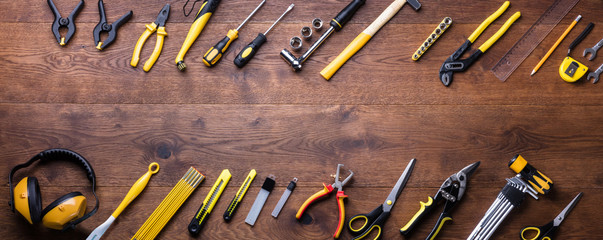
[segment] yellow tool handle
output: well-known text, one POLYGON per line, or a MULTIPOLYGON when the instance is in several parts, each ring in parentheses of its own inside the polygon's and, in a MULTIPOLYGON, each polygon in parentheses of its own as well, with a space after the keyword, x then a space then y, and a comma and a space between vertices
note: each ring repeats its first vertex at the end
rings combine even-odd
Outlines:
POLYGON ((145 63, 143 67, 143 71, 147 72, 152 68, 161 53, 163 46, 164 42, 164 38, 167 36, 167 32, 165 31, 165 27, 159 27, 157 31, 157 39, 155 47, 150 57, 145 63))
POLYGON ((228 31, 227 36, 207 51, 205 55, 203 57, 203 61, 206 66, 211 67, 215 65, 220 60, 222 56, 228 48, 231 43, 238 38, 238 31, 234 29, 232 29, 228 31))
POLYGON ((338 191, 337 194, 337 199, 339 212, 337 229, 336 230, 333 236, 336 240, 340 235, 342 231, 345 219, 345 212, 344 199, 348 197, 349 196, 345 195, 343 191, 338 191))
POLYGON ((416 226, 419 221, 433 209, 434 205, 433 206, 434 201, 432 197, 428 195, 428 199, 427 203, 420 201, 420 205, 421 205, 419 210, 404 227, 401 228, 400 231, 403 235, 406 235, 416 226))
POLYGON ((204 27, 209 20, 215 9, 205 9, 207 8, 211 8, 213 4, 208 5, 206 4, 210 1, 206 1, 201 7, 198 14, 203 14, 197 16, 195 20, 191 26, 183 44, 175 60, 176 65, 177 64, 182 61, 185 55, 194 42, 202 31, 204 27))
POLYGON ((449 221, 453 221, 452 220, 451 216, 447 213, 445 212, 443 212, 440 216, 434 228, 430 234, 428 235, 427 239, 432 240, 434 240, 441 230, 445 222, 449 221))
POLYGON ((157 26, 153 21, 153 23, 145 25, 146 29, 143 33, 139 38, 136 44, 134 49, 132 58, 130 63, 132 67, 136 67, 140 59, 140 55, 142 48, 144 44, 151 34, 155 32, 157 30, 157 26))
POLYGON ((376 19, 361 33, 326 67, 320 72, 321 76, 327 80, 329 80, 341 66, 367 43, 376 32, 388 22, 403 6, 406 2, 406 0, 395 0, 383 11, 377 19, 376 19))
POLYGON ((316 200, 327 195, 333 191, 333 186, 329 185, 327 185, 323 183, 324 188, 320 191, 314 194, 305 201, 299 209, 296 215, 296 219, 301 219, 301 217, 308 206, 316 200))
POLYGON ((509 1, 505 1, 501 7, 480 24, 476 30, 469 36, 468 40, 472 43, 476 40, 487 27, 503 13, 504 13, 510 4, 510 2, 509 1))
POLYGON ((522 14, 518 11, 509 18, 497 32, 479 47, 479 49, 482 53, 485 52, 500 38, 510 27, 521 15, 522 14))
POLYGON ((209 214, 217 202, 217 198, 221 195, 232 176, 228 169, 224 169, 219 176, 212 188, 209 192, 213 194, 216 190, 217 191, 213 197, 217 197, 214 199, 212 199, 212 195, 210 194, 206 197, 203 203, 203 205, 207 206, 207 210, 209 214), (219 189, 217 189, 220 182, 223 182, 219 189))
POLYGON ((113 218, 117 218, 126 207, 141 193, 146 186, 149 181, 151 176, 159 171, 159 163, 154 162, 149 165, 147 172, 136 181, 130 189, 126 196, 122 201, 118 207, 112 214, 113 218))

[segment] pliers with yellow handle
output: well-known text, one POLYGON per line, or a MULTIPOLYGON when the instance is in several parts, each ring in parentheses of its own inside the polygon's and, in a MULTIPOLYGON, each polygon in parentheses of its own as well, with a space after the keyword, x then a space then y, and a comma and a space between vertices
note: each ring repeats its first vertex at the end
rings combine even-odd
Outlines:
POLYGON ((337 193, 336 197, 337 199, 339 212, 338 225, 336 230, 333 236, 335 239, 339 238, 342 231, 345 219, 345 214, 344 199, 348 197, 341 188, 353 177, 354 173, 349 169, 350 174, 343 181, 339 181, 340 168, 345 165, 341 164, 338 164, 336 173, 334 183, 330 185, 323 184, 324 188, 320 191, 314 194, 305 201, 299 209, 296 215, 296 219, 300 220, 303 214, 310 204, 321 198, 330 194, 337 187, 337 193))
POLYGON ((144 33, 140 36, 135 46, 131 62, 131 67, 136 67, 140 59, 140 54, 143 46, 148 38, 155 32, 157 32, 157 39, 155 47, 151 55, 144 65, 143 69, 146 73, 152 68, 159 56, 161 52, 163 47, 164 39, 167 35, 167 32, 165 30, 165 24, 168 18, 170 10, 170 5, 166 4, 162 9, 158 15, 157 19, 153 23, 145 25, 146 29, 144 33))
POLYGON ((510 4, 510 1, 505 1, 501 7, 478 26, 478 28, 471 34, 466 42, 448 58, 445 61, 441 67, 439 73, 440 79, 447 88, 452 83, 452 77, 454 72, 462 72, 467 69, 500 38, 521 15, 519 11, 512 15, 496 33, 485 42, 469 57, 465 59, 459 59, 463 54, 481 34, 484 30, 506 10, 510 4))

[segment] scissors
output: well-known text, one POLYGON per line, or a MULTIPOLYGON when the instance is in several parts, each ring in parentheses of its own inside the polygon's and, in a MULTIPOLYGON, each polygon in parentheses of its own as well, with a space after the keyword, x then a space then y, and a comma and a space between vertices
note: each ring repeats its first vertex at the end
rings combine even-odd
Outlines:
POLYGON ((543 226, 538 227, 536 226, 529 226, 522 229, 520 233, 520 238, 523 240, 551 240, 553 235, 554 235, 561 223, 581 198, 583 194, 581 191, 565 208, 554 220, 543 226), (535 237, 531 238, 526 238, 525 235, 526 232, 533 232, 535 231, 536 233, 535 237))
POLYGON ((348 228, 355 237, 352 239, 362 239, 368 236, 373 230, 378 231, 376 237, 373 239, 381 239, 384 223, 390 215, 391 210, 394 204, 404 187, 410 176, 410 172, 413 170, 416 160, 413 158, 409 163, 383 204, 379 206, 368 214, 359 214, 352 217, 348 223, 348 228), (356 229, 352 226, 353 222, 365 220, 361 228, 356 229))

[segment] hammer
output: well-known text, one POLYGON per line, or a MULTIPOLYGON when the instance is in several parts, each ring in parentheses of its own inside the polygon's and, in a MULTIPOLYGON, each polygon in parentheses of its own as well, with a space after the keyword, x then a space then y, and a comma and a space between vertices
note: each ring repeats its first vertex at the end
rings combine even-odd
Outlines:
POLYGON ((327 80, 329 80, 341 66, 367 43, 376 32, 380 29, 402 8, 405 3, 409 3, 414 10, 418 11, 422 5, 416 0, 395 0, 383 11, 377 19, 376 19, 362 32, 327 66, 319 73, 327 80))
POLYGON ((365 0, 354 0, 343 9, 339 12, 337 16, 331 20, 330 24, 330 28, 322 34, 320 38, 307 50, 301 57, 297 58, 289 51, 287 49, 283 49, 280 54, 283 59, 292 67, 294 72, 301 71, 302 65, 307 59, 334 31, 338 31, 342 29, 346 22, 350 20, 355 13, 365 2, 365 0))

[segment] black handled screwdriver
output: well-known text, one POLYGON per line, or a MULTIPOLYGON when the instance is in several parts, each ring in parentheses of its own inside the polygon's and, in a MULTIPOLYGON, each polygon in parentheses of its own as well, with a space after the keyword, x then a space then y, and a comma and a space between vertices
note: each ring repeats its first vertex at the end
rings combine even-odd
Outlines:
POLYGON ((256 53, 267 40, 266 36, 271 30, 287 13, 293 9, 294 5, 295 4, 291 4, 287 9, 270 27, 265 33, 259 33, 257 37, 244 48, 240 51, 234 60, 235 65, 240 68, 244 67, 254 56, 256 53))
POLYGON ((232 29, 228 31, 227 35, 219 42, 207 51, 203 57, 203 61, 206 66, 211 67, 218 63, 222 56, 225 52, 232 42, 238 38, 238 32, 241 27, 245 25, 248 20, 262 7, 266 0, 262 0, 262 1, 253 11, 236 29, 232 29))

